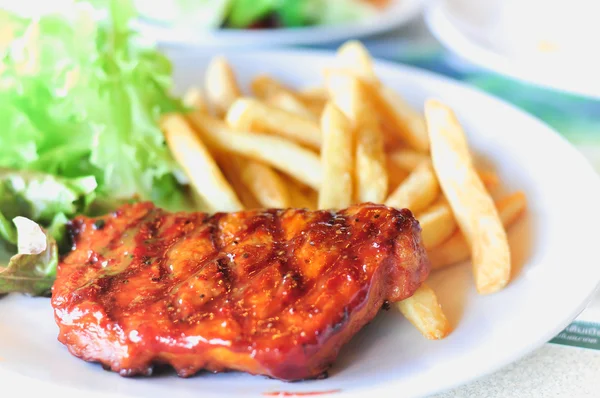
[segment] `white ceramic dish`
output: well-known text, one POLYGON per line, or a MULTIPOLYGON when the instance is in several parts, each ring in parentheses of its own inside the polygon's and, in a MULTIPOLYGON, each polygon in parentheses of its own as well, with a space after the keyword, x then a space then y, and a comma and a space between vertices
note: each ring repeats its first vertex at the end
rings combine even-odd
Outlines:
POLYGON ((173 28, 167 25, 148 23, 142 21, 138 24, 138 28, 145 36, 153 39, 162 45, 180 45, 206 47, 212 48, 237 47, 241 48, 292 45, 311 45, 333 43, 352 38, 360 38, 386 32, 404 25, 416 17, 421 10, 425 0, 392 0, 390 5, 375 16, 359 22, 336 25, 264 30, 238 30, 232 29, 198 30, 173 28))
MULTIPOLYGON (((540 13, 548 4, 539 1, 531 2, 508 1, 484 4, 476 0, 437 0, 427 7, 424 18, 433 35, 447 48, 461 57, 483 68, 543 87, 600 100, 600 79, 597 74, 600 67, 600 58, 589 42, 595 40, 593 31, 598 29, 595 21, 588 23, 590 17, 595 18, 599 5, 595 2, 595 9, 587 10, 587 18, 579 18, 585 16, 585 10, 564 17, 562 21, 553 20, 548 18, 540 21, 546 11, 540 13), (566 24, 579 32, 582 27, 589 27, 587 36, 576 39, 563 37, 555 38, 551 33, 561 31, 555 27, 566 24), (541 30, 540 25, 551 25, 545 30, 541 30)), ((561 3, 570 8, 577 8, 569 3, 561 3)))
MULTIPOLYGON (((463 384, 516 360, 551 339, 582 310, 600 282, 600 253, 597 249, 597 227, 600 223, 600 181, 588 162, 561 137, 542 123, 505 103, 455 82, 422 71, 382 62, 376 66, 382 80, 401 93, 415 106, 420 106, 427 97, 435 97, 452 105, 464 125, 475 153, 495 166, 508 190, 525 190, 530 204, 529 214, 509 231, 516 271, 514 281, 504 290, 494 295, 478 296, 475 292, 468 264, 457 266, 432 275, 431 282, 455 327, 454 332, 443 341, 426 341, 396 310, 384 311, 346 346, 326 380, 288 383, 236 373, 212 375, 202 374, 190 379, 180 379, 171 374, 145 378, 126 379, 75 358, 56 339, 57 335, 49 300, 13 295, 0 299, 0 383, 6 392, 14 388, 23 393, 59 394, 63 397, 79 396, 176 397, 262 397, 273 391, 302 392, 336 391, 320 397, 364 397, 367 393, 377 397, 422 396, 463 384)), ((332 62, 332 55, 312 52, 265 52, 243 53, 238 51, 227 55, 245 85, 254 74, 267 72, 295 86, 320 82, 320 70, 332 62)), ((208 57, 174 54, 178 89, 201 82, 208 57)))

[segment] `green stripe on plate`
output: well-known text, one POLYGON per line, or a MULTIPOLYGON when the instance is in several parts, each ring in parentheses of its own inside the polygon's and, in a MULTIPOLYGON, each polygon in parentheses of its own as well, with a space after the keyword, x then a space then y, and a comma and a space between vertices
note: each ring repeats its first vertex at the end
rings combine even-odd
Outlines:
POLYGON ((550 341, 550 343, 592 349, 600 350, 600 323, 579 321, 574 321, 557 336, 550 341))

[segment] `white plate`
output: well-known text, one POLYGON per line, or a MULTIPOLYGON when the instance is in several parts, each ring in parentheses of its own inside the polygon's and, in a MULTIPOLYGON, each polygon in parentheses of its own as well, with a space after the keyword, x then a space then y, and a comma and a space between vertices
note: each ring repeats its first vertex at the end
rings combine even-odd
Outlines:
POLYGON ((292 45, 312 45, 339 42, 352 38, 360 38, 386 32, 403 25, 415 18, 421 10, 425 0, 392 0, 390 5, 373 17, 362 21, 337 25, 263 30, 233 29, 201 30, 180 29, 162 25, 140 22, 137 26, 144 36, 152 38, 162 45, 189 45, 214 48, 233 47, 258 47, 292 45))
MULTIPOLYGON (((461 57, 483 68, 543 87, 588 97, 600 100, 600 79, 597 74, 600 67, 600 58, 594 48, 583 41, 561 46, 560 50, 547 48, 559 44, 550 44, 539 37, 546 32, 542 31, 527 36, 527 32, 533 32, 540 24, 540 10, 544 5, 532 10, 524 5, 533 3, 519 1, 507 2, 497 2, 496 7, 485 5, 477 0, 438 0, 426 8, 425 19, 433 35, 447 48, 461 57), (498 7, 508 4, 522 7, 503 9, 498 7)), ((587 40, 595 40, 596 36, 589 33, 587 40)), ((590 16, 597 16, 597 11, 589 10, 590 16)), ((584 24, 585 20, 579 17, 579 23, 584 24)), ((590 27, 597 27, 596 20, 590 27)), ((577 24, 577 20, 570 22, 577 24)))
MULTIPOLYGON (((520 189, 526 192, 530 205, 529 215, 510 230, 510 238, 517 270, 514 281, 504 290, 491 296, 477 296, 468 264, 457 266, 433 275, 431 282, 457 329, 444 341, 426 341, 396 310, 384 311, 346 346, 326 380, 289 383, 241 374, 202 374, 190 379, 180 379, 170 374, 149 378, 126 379, 75 358, 56 340, 57 334, 49 301, 13 295, 0 300, 0 383, 5 391, 13 387, 26 391, 43 388, 44 393, 61 390, 61 397, 78 395, 74 390, 139 397, 197 397, 199 393, 204 397, 264 397, 264 392, 281 391, 298 392, 340 390, 328 395, 334 398, 372 396, 406 397, 429 394, 471 381, 518 359, 551 339, 580 312, 596 288, 600 279, 597 227, 600 223, 600 181, 585 159, 559 135, 537 120, 501 101, 452 81, 423 71, 382 62, 377 64, 377 70, 383 81, 403 94, 414 106, 421 106, 427 97, 436 97, 453 106, 464 125, 475 153, 494 165, 510 191, 520 189)), ((242 83, 247 84, 253 75, 268 72, 295 86, 320 82, 320 70, 333 62, 329 54, 309 52, 265 52, 243 53, 239 51, 228 55, 242 83)), ((178 85, 180 89, 200 82, 208 58, 192 55, 175 56, 178 85)))

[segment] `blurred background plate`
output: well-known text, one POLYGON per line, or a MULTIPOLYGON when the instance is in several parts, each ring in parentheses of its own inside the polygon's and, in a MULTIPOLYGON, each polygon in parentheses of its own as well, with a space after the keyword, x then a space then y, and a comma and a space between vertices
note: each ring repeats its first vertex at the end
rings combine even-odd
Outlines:
MULTIPOLYGON (((176 18, 179 10, 173 9, 173 3, 165 2, 152 2, 152 9, 148 8, 146 13, 148 17, 140 20, 137 27, 145 36, 152 38, 162 45, 197 46, 213 48, 234 47, 258 47, 292 45, 313 45, 339 42, 352 38, 361 38, 387 32, 404 25, 419 15, 426 0, 391 0, 389 5, 372 16, 356 22, 338 24, 291 28, 263 29, 241 29, 221 28, 209 29, 197 27, 200 23, 195 24, 192 22, 196 16, 186 16, 187 22, 176 25, 171 21, 176 18), (158 7, 161 3, 164 11, 158 7)), ((203 20, 202 24, 210 24, 210 21, 203 20)), ((139 2, 148 5, 151 3, 139 2)), ((209 17, 203 14, 204 19, 209 17)))
POLYGON ((600 25, 597 20, 600 3, 595 0, 576 0, 568 2, 533 0, 525 1, 509 0, 501 1, 493 0, 482 2, 475 0, 439 0, 429 5, 425 13, 425 19, 433 35, 447 48, 461 57, 481 67, 543 87, 597 99, 600 99, 600 56, 594 43, 600 35, 600 25))

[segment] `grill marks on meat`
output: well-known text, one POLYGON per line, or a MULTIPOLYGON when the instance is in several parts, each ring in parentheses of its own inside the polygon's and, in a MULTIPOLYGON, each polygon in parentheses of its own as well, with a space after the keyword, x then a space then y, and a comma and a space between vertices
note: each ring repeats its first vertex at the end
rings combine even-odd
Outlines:
POLYGON ((394 302, 412 295, 429 273, 429 265, 420 241, 420 227, 408 210, 396 210, 381 205, 361 204, 338 212, 295 210, 270 210, 208 215, 203 213, 168 213, 148 203, 123 206, 111 215, 97 219, 80 217, 73 220, 70 229, 74 248, 60 262, 53 292, 52 303, 60 330, 59 339, 75 355, 89 361, 96 361, 124 376, 137 374, 150 375, 154 364, 171 364, 180 376, 190 376, 202 369, 211 371, 238 370, 286 380, 296 380, 317 377, 325 372, 335 359, 341 346, 374 317, 385 301, 394 302))

